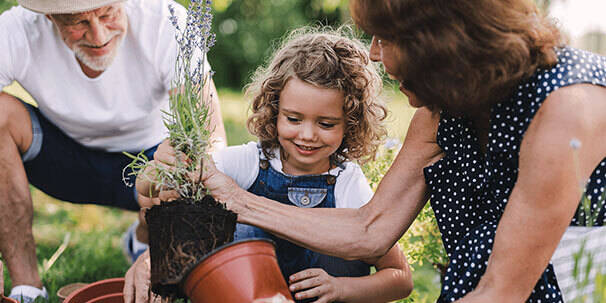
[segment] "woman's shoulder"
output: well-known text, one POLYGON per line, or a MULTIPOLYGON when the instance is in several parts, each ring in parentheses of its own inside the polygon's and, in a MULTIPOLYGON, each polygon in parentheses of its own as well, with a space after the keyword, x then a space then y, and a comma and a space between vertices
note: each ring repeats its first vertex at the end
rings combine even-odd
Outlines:
POLYGON ((532 123, 539 124, 544 124, 548 123, 553 126, 548 129, 557 131, 562 135, 568 132, 595 132, 595 135, 599 135, 606 126, 606 86, 602 85, 585 85, 572 85, 561 88, 549 95, 541 107, 540 114, 537 114, 532 123))
POLYGON ((591 83, 595 84, 606 85, 606 57, 584 50, 568 47, 557 48, 556 52, 558 59, 556 65, 548 68, 539 68, 532 79, 537 85, 537 89, 542 89, 547 93, 551 90, 577 83, 591 83))
POLYGON ((551 93, 560 88, 579 83, 588 83, 598 85, 606 86, 606 57, 587 51, 570 47, 556 48, 557 61, 555 65, 548 67, 538 68, 534 74, 520 82, 512 96, 512 100, 529 99, 539 103, 551 93))
MULTIPOLYGON (((563 47, 556 50, 558 60, 556 64, 548 68, 540 68, 530 77, 520 83, 507 101, 496 104, 493 108, 491 123, 491 135, 494 149, 506 151, 510 149, 519 149, 519 143, 539 110, 544 104, 547 99, 554 99, 574 91, 578 92, 577 84, 587 84, 594 85, 595 89, 601 86, 606 88, 606 57, 582 50, 569 47, 563 47)), ((565 104, 549 105, 567 108, 573 105, 569 102, 565 104)), ((587 88, 581 88, 581 91, 587 91, 587 88)))

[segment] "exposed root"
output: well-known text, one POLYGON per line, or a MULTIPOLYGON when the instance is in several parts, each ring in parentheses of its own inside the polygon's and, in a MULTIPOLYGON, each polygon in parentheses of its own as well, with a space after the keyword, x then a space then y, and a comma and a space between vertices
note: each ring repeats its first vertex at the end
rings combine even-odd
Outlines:
POLYGON ((226 209, 209 196, 200 201, 194 202, 182 200, 164 203, 160 206, 155 206, 147 212, 146 217, 149 226, 150 238, 151 273, 152 291, 160 296, 172 299, 185 297, 179 287, 180 283, 186 276, 208 253, 221 246, 232 241, 236 223, 236 214, 226 209))

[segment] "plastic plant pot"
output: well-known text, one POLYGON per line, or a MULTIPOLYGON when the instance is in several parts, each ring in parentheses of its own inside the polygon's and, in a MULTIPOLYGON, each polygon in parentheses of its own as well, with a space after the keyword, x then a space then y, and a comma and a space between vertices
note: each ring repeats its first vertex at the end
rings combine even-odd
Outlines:
POLYGON ((87 285, 71 293, 63 302, 66 303, 124 303, 123 296, 124 278, 113 278, 99 281, 87 285))
POLYGON ((183 290, 193 303, 210 303, 214 302, 233 303, 252 302, 259 299, 270 298, 280 294, 289 300, 293 300, 278 265, 273 242, 266 239, 250 239, 231 243, 221 247, 210 253, 188 274, 183 285, 183 290))
POLYGON ((77 283, 72 283, 64 286, 59 289, 56 294, 60 301, 62 302, 71 294, 79 289, 84 287, 88 285, 88 283, 75 282, 77 283))

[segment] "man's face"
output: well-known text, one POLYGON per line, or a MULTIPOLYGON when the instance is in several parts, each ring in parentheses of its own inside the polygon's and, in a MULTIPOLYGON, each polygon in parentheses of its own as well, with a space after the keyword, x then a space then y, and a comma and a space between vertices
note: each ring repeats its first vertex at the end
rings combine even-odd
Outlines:
POLYGON ((48 16, 51 21, 55 24, 62 38, 66 44, 75 54, 80 63, 93 70, 98 72, 106 70, 114 59, 121 41, 125 35, 128 25, 127 18, 121 3, 111 5, 102 7, 91 11, 74 14, 57 14, 48 16))

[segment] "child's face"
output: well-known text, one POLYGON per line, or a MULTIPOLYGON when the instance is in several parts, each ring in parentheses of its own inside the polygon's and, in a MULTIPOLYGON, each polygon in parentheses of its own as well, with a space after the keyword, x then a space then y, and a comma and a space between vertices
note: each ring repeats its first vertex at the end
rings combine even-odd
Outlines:
POLYGON ((330 167, 329 156, 337 151, 343 139, 345 128, 345 123, 343 107, 344 103, 344 94, 336 89, 320 88, 293 77, 286 84, 280 94, 280 101, 277 122, 278 139, 284 156, 282 160, 284 172, 291 175, 318 174, 326 172, 330 167))

